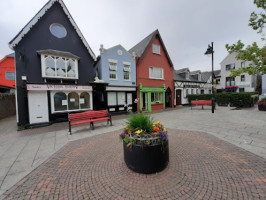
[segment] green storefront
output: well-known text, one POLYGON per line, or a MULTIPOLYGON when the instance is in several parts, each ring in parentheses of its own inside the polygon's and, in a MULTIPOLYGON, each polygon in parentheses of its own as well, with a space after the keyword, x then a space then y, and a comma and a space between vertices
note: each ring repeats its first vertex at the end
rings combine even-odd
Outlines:
POLYGON ((150 112, 156 110, 166 109, 165 108, 165 85, 162 87, 143 86, 141 83, 139 87, 140 89, 140 111, 142 111, 146 110, 150 112))

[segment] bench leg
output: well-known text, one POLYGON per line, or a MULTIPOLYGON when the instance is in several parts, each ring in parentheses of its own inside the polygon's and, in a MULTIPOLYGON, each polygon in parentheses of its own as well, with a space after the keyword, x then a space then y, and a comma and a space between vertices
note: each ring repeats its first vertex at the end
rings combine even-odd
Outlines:
POLYGON ((90 129, 91 127, 94 131, 94 126, 93 122, 90 122, 90 129))
POLYGON ((203 109, 203 104, 202 106, 202 111, 203 109))
POLYGON ((72 135, 71 130, 71 125, 69 121, 69 131, 70 135, 72 135))
POLYGON ((110 119, 109 118, 110 126, 112 126, 112 120, 110 119))

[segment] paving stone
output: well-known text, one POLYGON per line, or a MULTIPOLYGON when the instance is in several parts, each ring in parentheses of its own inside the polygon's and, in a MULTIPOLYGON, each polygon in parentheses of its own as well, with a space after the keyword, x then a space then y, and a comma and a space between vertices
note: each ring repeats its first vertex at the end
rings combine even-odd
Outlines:
POLYGON ((123 160, 123 147, 122 143, 118 138, 119 131, 111 132, 71 142, 66 145, 51 157, 9 190, 2 197, 6 199, 108 199, 204 199, 208 200, 215 199, 265 199, 266 175, 265 170, 266 160, 249 152, 242 149, 208 134, 200 132, 185 131, 169 129, 169 138, 170 162, 166 169, 159 173, 148 175, 136 173, 128 169, 123 160))

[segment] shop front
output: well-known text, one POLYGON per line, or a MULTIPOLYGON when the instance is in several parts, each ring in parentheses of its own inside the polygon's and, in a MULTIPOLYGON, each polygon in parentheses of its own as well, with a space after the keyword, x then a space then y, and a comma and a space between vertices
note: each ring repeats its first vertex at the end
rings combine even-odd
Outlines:
POLYGON ((112 113, 117 113, 133 111, 134 113, 137 109, 137 107, 135 102, 136 96, 136 87, 124 87, 112 86, 108 86, 107 88, 106 86, 107 96, 107 107, 109 112, 112 113))
POLYGON ((27 84, 28 101, 29 123, 32 124, 38 124, 49 123, 55 121, 59 118, 67 119, 67 114, 71 112, 76 112, 88 110, 92 110, 93 106, 92 95, 92 86, 70 85, 63 85, 41 84, 27 84))
POLYGON ((152 112, 150 111, 165 109, 165 85, 162 87, 158 87, 142 86, 142 84, 140 84, 140 111, 147 111, 152 112))

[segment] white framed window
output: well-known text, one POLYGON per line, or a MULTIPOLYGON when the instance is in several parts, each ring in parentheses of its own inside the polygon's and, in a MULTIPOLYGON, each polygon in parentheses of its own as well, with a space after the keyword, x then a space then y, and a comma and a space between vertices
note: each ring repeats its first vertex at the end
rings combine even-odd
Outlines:
POLYGON ((62 38, 66 37, 67 33, 67 32, 64 26, 60 24, 56 23, 52 24, 51 23, 50 30, 51 34, 58 38, 62 38))
POLYGON ((52 113, 63 112, 75 111, 82 110, 87 110, 92 109, 92 96, 91 92, 77 91, 78 92, 74 91, 69 92, 65 91, 52 91, 51 94, 51 111, 52 113))
POLYGON ((109 79, 112 80, 117 80, 117 61, 113 60, 109 60, 109 79))
POLYGON ((123 67, 124 80, 125 80, 129 81, 130 79, 130 64, 125 64, 124 62, 123 67))
POLYGON ((149 78, 152 79, 164 79, 164 72, 163 68, 153 67, 149 67, 149 78))
POLYGON ((15 72, 5 72, 5 79, 8 80, 15 80, 15 72))
POLYGON ((241 64, 241 68, 244 67, 245 67, 245 61, 242 61, 241 64))
POLYGON ((226 66, 226 71, 231 71, 229 70, 235 69, 235 64, 229 64, 227 65, 226 66))
POLYGON ((77 59, 64 57, 50 55, 42 54, 41 57, 42 73, 42 77, 45 78, 51 78, 70 79, 78 79, 78 63, 77 59))
POLYGON ((155 55, 156 54, 160 55, 160 45, 154 44, 152 46, 152 51, 155 55))
POLYGON ((125 96, 125 92, 117 92, 117 104, 120 105, 124 105, 126 100, 125 96))
POLYGON ((155 93, 151 93, 151 103, 163 103, 163 92, 153 92, 155 93))

